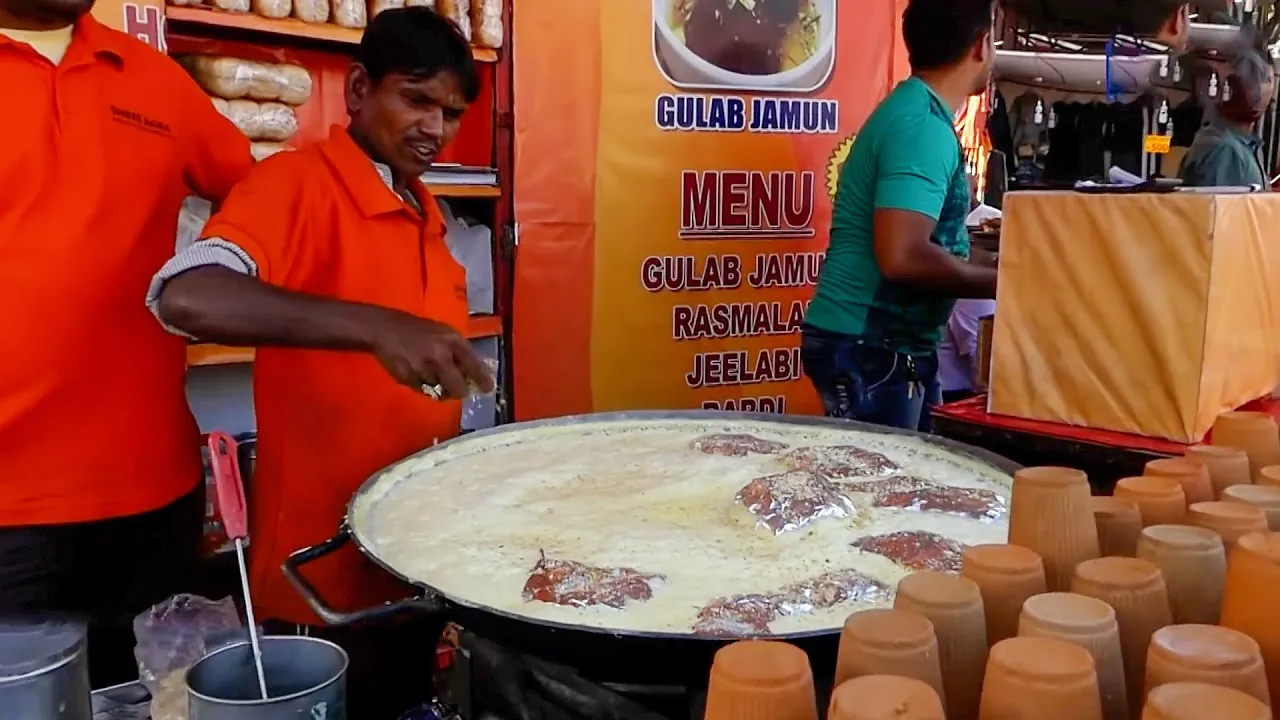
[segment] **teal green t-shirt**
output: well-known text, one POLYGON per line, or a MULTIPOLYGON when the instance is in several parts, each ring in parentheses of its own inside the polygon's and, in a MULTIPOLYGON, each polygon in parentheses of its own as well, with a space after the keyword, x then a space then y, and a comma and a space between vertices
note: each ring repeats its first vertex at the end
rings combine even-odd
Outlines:
POLYGON ((889 281, 882 276, 873 251, 873 214, 876 209, 900 209, 920 213, 937 221, 931 240, 957 257, 968 258, 970 245, 965 220, 970 209, 971 190, 950 110, 925 82, 912 76, 898 85, 872 113, 857 136, 840 174, 834 206, 829 248, 805 322, 816 329, 857 337, 870 344, 912 354, 926 354, 936 350, 955 299, 889 281))
POLYGON ((1198 131, 1179 168, 1179 176, 1186 185, 1203 187, 1212 186, 1239 186, 1256 185, 1267 186, 1267 181, 1259 155, 1262 143, 1257 136, 1233 127, 1220 120, 1207 125, 1198 131))

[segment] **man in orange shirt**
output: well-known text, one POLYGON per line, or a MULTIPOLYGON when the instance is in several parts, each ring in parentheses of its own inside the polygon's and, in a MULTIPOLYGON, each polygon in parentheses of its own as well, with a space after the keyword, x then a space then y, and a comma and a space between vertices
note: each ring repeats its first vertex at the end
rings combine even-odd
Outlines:
POLYGON ((173 254, 180 203, 192 192, 218 203, 252 165, 247 139, 213 109, 209 99, 176 63, 140 41, 107 28, 88 15, 93 0, 0 0, 0 68, 6 113, 0 140, 0 331, 10 344, 0 361, 0 614, 67 612, 89 619, 93 683, 101 685, 136 677, 131 622, 135 614, 187 586, 203 528, 204 502, 198 431, 185 400, 185 341, 164 332, 138 301, 156 268, 173 254))
MULTIPOLYGON (((463 113, 478 94, 479 83, 469 44, 453 24, 426 8, 414 7, 383 12, 370 22, 346 81, 349 128, 334 127, 327 141, 262 161, 234 191, 204 229, 202 241, 164 266, 156 276, 147 302, 166 326, 201 340, 257 346, 254 393, 259 437, 256 468, 250 491, 250 581, 259 616, 306 627, 322 624, 282 576, 281 564, 289 553, 334 536, 354 491, 380 468, 460 432, 460 401, 428 397, 423 388, 441 384, 447 397, 458 398, 473 384, 489 391, 493 382, 461 333, 468 316, 465 272, 446 247, 444 223, 435 200, 418 178, 456 133, 463 113)), ((351 718, 394 718, 402 690, 424 692, 435 636, 392 629, 390 646, 367 647, 376 630, 334 634, 313 627, 305 630, 335 638, 352 656, 350 684, 351 718)), ((340 610, 361 609, 411 593, 350 547, 306 569, 322 596, 340 610)))

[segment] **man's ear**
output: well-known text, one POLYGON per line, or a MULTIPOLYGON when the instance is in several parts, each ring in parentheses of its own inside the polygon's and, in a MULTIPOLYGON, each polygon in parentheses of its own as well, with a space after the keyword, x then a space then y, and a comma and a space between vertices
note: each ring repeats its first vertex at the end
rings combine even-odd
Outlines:
POLYGON ((344 87, 346 108, 349 114, 354 114, 360 110, 372 89, 372 82, 366 69, 359 63, 352 63, 348 71, 344 87))
POLYGON ((1190 17, 1190 4, 1183 4, 1164 22, 1156 36, 1157 41, 1168 45, 1175 51, 1180 53, 1186 51, 1189 31, 1190 17))

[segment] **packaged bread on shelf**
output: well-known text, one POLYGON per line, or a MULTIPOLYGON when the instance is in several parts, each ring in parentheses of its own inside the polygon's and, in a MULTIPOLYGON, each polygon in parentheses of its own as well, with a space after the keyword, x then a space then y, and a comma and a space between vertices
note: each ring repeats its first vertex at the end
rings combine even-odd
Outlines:
POLYGON ((406 6, 405 0, 369 0, 368 15, 370 18, 375 17, 382 12, 386 10, 402 8, 406 6))
POLYGON ((255 161, 261 161, 271 156, 280 152, 292 150, 289 146, 275 142, 254 142, 250 144, 251 154, 255 161))
POLYGON ((295 19, 312 24, 324 24, 328 22, 330 14, 330 5, 329 0, 293 0, 292 14, 295 19))
POLYGON ((218 97, 211 97, 211 100, 216 111, 225 117, 229 115, 228 100, 218 97))
POLYGON ((292 4, 291 0, 251 0, 252 10, 256 15, 272 19, 281 19, 289 17, 292 11, 292 4))
POLYGON ((405 7, 427 7, 432 9, 436 9, 436 0, 405 0, 405 7))
POLYGON ((293 109, 287 105, 276 102, 265 102, 258 105, 260 129, 256 136, 250 135, 251 140, 282 142, 293 136, 298 131, 298 121, 293 109))
POLYGON ((295 107, 303 104, 310 99, 313 87, 313 81, 309 72, 301 66, 289 64, 275 65, 275 70, 279 73, 281 81, 280 91, 277 99, 281 102, 295 107))
POLYGON ((261 64, 238 58, 196 55, 183 57, 181 61, 199 85, 211 95, 229 100, 239 99, 247 96, 256 76, 261 72, 261 64))
POLYGON ((437 0, 437 9, 440 14, 456 23, 463 35, 470 40, 472 36, 471 21, 471 0, 437 0))
POLYGON ((256 101, 241 99, 227 100, 227 117, 241 132, 252 140, 260 139, 263 131, 262 116, 259 105, 256 101))
POLYGON ((251 0, 212 0, 212 4, 215 9, 229 12, 244 13, 249 13, 251 9, 251 0))
POLYGON ((504 36, 502 12, 502 0, 471 0, 471 38, 473 43, 482 47, 497 49, 502 47, 504 36))
POLYGON ((346 28, 360 29, 367 26, 367 13, 366 0, 331 0, 331 15, 333 23, 346 28))

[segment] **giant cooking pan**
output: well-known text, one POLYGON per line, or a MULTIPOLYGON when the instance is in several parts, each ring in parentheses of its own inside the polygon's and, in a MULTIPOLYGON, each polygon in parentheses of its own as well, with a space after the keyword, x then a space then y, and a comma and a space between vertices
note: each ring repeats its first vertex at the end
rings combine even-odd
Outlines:
MULTIPOLYGON (((415 454, 370 477, 353 496, 344 520, 336 535, 323 543, 294 552, 283 564, 283 573, 319 617, 330 626, 347 626, 406 612, 426 613, 442 621, 453 621, 473 633, 509 648, 579 669, 594 680, 633 683, 687 685, 704 682, 713 653, 730 640, 685 633, 632 632, 533 619, 447 594, 405 575, 359 539, 372 534, 352 525, 361 521, 355 510, 384 474, 403 463, 452 446, 494 436, 521 433, 551 426, 615 422, 696 421, 720 424, 765 423, 831 430, 848 430, 919 438, 948 452, 977 461, 1011 476, 1020 466, 990 452, 936 436, 863 423, 806 416, 696 411, 638 411, 592 414, 505 425, 464 435, 415 454), (338 550, 351 542, 371 561, 420 592, 417 596, 354 612, 343 612, 332 609, 300 572, 301 567, 338 550)), ((832 629, 774 636, 807 650, 819 678, 832 673, 840 630, 832 629)))

